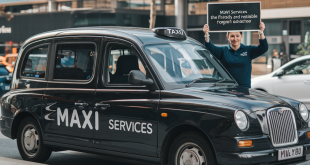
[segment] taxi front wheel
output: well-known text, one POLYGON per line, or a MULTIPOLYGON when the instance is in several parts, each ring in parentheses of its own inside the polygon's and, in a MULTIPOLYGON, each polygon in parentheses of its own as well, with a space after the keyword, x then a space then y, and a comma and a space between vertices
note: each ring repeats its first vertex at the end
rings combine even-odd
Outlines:
POLYGON ((180 135, 175 139, 170 148, 168 157, 169 165, 217 165, 214 153, 209 143, 202 136, 195 132, 187 132, 180 135))
POLYGON ((37 122, 34 118, 30 117, 26 117, 26 118, 22 120, 19 126, 17 134, 17 143, 18 149, 20 154, 23 159, 28 161, 39 162, 41 163, 46 161, 50 156, 52 151, 51 149, 44 146, 43 141, 42 134, 39 126, 37 122))

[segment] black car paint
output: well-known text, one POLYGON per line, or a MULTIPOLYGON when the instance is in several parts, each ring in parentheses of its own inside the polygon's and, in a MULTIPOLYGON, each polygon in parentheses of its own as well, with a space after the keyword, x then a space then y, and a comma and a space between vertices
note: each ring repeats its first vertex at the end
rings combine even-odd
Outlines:
MULTIPOLYGON (((39 123, 43 133, 44 143, 51 147, 107 154, 135 159, 165 163, 171 140, 181 132, 176 130, 188 131, 193 130, 199 131, 213 147, 219 164, 242 164, 272 162, 277 161, 276 150, 271 144, 266 123, 266 110, 275 107, 288 107, 292 109, 295 115, 299 138, 298 145, 304 145, 308 149, 310 141, 306 136, 306 132, 310 130, 307 123, 302 120, 298 111, 299 102, 292 100, 271 95, 263 92, 234 85, 228 86, 216 86, 194 87, 178 89, 166 89, 141 48, 145 43, 160 42, 186 42, 196 44, 190 39, 183 41, 175 41, 171 38, 157 37, 152 33, 135 30, 124 33, 124 29, 116 33, 107 33, 109 30, 103 29, 106 33, 100 35, 97 27, 87 32, 81 28, 81 32, 77 29, 52 32, 46 35, 42 34, 28 40, 23 47, 16 64, 17 68, 14 71, 11 91, 1 98, 1 133, 10 138, 15 139, 18 123, 27 115, 33 116, 39 123), (65 41, 70 42, 96 42, 97 49, 96 71, 91 80, 87 82, 61 82, 53 81, 52 76, 53 62, 47 66, 48 70, 44 79, 39 80, 34 78, 20 77, 20 67, 26 52, 36 46, 44 44, 50 45, 48 61, 53 61, 56 43, 65 41), (114 41, 128 43, 137 49, 143 62, 147 67, 147 77, 154 80, 154 86, 150 88, 143 86, 138 87, 110 85, 106 84, 106 76, 100 76, 107 68, 107 64, 104 60, 105 50, 107 44, 114 41), (75 110, 98 111, 99 115, 99 130, 85 130, 75 127, 69 128, 56 126, 52 121, 47 121, 46 117, 55 119, 55 110, 59 107, 63 108, 67 106, 75 110), (150 135, 133 132, 124 132, 108 129, 110 118, 121 120, 144 122, 152 123, 154 132, 150 135), (247 115, 250 125, 247 131, 242 131, 235 125, 234 114, 237 110, 243 110, 247 115), (247 148, 239 148, 237 141, 251 139, 254 143, 253 147, 247 148), (96 107, 96 103, 109 103, 110 107, 104 108, 96 107), (240 156, 244 153, 253 154, 251 159, 240 156), (89 104, 83 107, 75 106, 76 102, 89 104), (167 113, 169 117, 161 117, 161 113, 167 113), (61 105, 52 106, 56 102, 61 105)), ((89 120, 94 126, 94 117, 89 120)), ((310 151, 306 150, 304 154, 309 154, 310 151)))

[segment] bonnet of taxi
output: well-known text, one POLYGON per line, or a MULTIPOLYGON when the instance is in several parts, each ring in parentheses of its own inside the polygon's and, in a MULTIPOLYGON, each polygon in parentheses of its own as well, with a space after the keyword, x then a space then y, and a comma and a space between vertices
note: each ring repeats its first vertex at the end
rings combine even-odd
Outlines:
POLYGON ((211 112, 209 108, 203 109, 199 109, 200 111, 204 111, 208 113, 216 113, 219 115, 225 116, 235 121, 236 116, 236 112, 241 111, 244 113, 250 124, 250 128, 244 128, 243 135, 254 133, 260 128, 259 132, 266 134, 270 134, 269 130, 278 129, 274 127, 282 124, 284 129, 301 130, 299 129, 308 128, 308 123, 304 121, 299 111, 299 106, 300 102, 294 100, 273 95, 260 91, 252 89, 242 87, 238 86, 217 86, 213 87, 194 87, 171 90, 175 93, 192 97, 198 102, 207 104, 222 110, 216 111, 216 110, 211 112))

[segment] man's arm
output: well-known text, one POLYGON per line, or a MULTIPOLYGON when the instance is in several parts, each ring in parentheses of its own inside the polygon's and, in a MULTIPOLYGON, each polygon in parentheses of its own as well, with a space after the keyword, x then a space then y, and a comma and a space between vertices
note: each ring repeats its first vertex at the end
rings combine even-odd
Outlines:
POLYGON ((250 51, 251 59, 254 59, 258 57, 268 51, 268 44, 263 32, 265 28, 265 24, 262 22, 260 22, 259 29, 260 27, 259 35, 259 39, 260 37, 259 42, 260 44, 257 46, 252 46, 250 47, 250 51))
POLYGON ((205 40, 204 44, 207 49, 219 60, 221 60, 223 52, 222 48, 216 46, 212 43, 210 39, 209 38, 209 42, 208 42, 205 40))
POLYGON ((204 44, 207 49, 218 59, 221 60, 222 56, 222 54, 223 50, 221 48, 214 45, 213 44, 210 39, 209 36, 209 26, 206 24, 205 23, 203 30, 203 31, 205 34, 205 39, 204 44))
POLYGON ((260 56, 266 52, 268 51, 268 44, 266 38, 262 40, 261 38, 259 41, 260 44, 257 46, 252 46, 250 47, 250 51, 251 59, 254 59, 260 56))

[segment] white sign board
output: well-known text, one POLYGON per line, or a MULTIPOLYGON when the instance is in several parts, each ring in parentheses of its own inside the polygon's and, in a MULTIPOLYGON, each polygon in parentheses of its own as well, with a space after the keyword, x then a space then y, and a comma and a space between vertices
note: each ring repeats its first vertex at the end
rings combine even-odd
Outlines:
POLYGON ((290 35, 289 38, 289 43, 301 43, 301 36, 299 35, 290 35))

